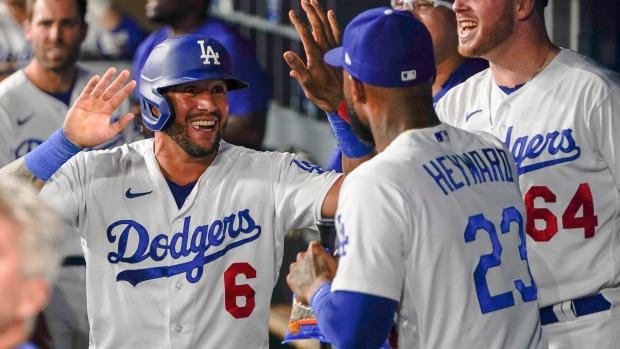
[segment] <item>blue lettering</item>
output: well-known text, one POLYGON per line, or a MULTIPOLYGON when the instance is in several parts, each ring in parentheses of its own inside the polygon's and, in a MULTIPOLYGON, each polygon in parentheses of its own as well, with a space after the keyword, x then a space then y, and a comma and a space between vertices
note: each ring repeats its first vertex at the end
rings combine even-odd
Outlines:
POLYGON ((485 172, 487 174, 490 181, 494 181, 491 175, 490 170, 487 165, 479 154, 475 151, 470 151, 469 154, 472 158, 479 170, 482 177, 482 182, 486 182, 485 175, 484 177, 485 172))
POLYGON ((494 177, 495 181, 498 181, 498 173, 499 171, 499 176, 503 182, 505 180, 504 176, 500 167, 500 161, 495 149, 491 148, 485 148, 487 149, 482 149, 482 151, 488 161, 493 172, 494 177))
POLYGON ((453 189, 450 185, 445 177, 436 164, 432 161, 432 160, 428 162, 434 167, 438 174, 434 174, 426 165, 423 165, 423 167, 436 182, 439 187, 441 188, 445 195, 446 195, 450 194, 448 192, 441 183, 442 179, 450 190, 451 191, 453 191, 453 189))
POLYGON ((447 158, 461 171, 464 178, 468 186, 470 186, 470 181, 463 167, 458 161, 458 156, 454 155, 446 155, 447 158))
POLYGON ((117 239, 116 231, 122 229, 118 239, 117 251, 108 253, 108 261, 113 264, 124 262, 130 264, 137 264, 150 257, 153 261, 161 261, 169 254, 175 260, 181 257, 185 257, 195 254, 191 261, 175 265, 132 270, 124 270, 117 274, 117 281, 126 281, 135 286, 141 282, 153 279, 167 277, 185 273, 188 281, 194 283, 200 280, 205 265, 223 256, 230 250, 256 240, 261 235, 261 226, 256 224, 250 213, 248 208, 221 220, 216 220, 209 225, 202 225, 195 228, 191 240, 189 236, 191 221, 191 216, 185 217, 183 231, 175 233, 168 244, 168 236, 164 234, 157 235, 149 242, 150 236, 146 229, 138 223, 132 220, 122 220, 112 223, 107 230, 107 238, 110 243, 115 243, 117 239), (138 246, 132 254, 127 249, 130 236, 138 239, 138 246), (204 254, 212 247, 222 246, 223 248, 210 254, 204 254), (238 216, 237 229, 233 227, 238 216), (226 232, 232 240, 227 241, 226 232))
POLYGON ((508 128, 505 144, 510 150, 516 164, 518 175, 554 165, 572 161, 580 157, 581 150, 572 135, 572 129, 566 129, 559 132, 557 131, 550 132, 545 135, 537 134, 533 135, 530 141, 528 136, 518 137, 513 142, 512 137, 513 126, 508 128), (545 149, 547 154, 553 157, 552 159, 537 162, 531 161, 524 164, 525 160, 535 160, 545 153, 545 149))
POLYGON ((444 162, 446 159, 445 155, 440 157, 437 160, 449 179, 454 188, 454 190, 456 190, 464 186, 465 185, 461 182, 456 183, 454 179, 452 176, 453 171, 451 168, 447 168, 444 164, 444 162))

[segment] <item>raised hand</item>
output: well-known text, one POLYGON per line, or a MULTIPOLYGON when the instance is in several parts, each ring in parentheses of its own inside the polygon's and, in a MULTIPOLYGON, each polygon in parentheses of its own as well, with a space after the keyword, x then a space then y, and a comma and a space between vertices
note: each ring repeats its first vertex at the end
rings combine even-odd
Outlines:
POLYGON ((307 64, 296 54, 291 51, 284 52, 283 57, 291 69, 290 75, 298 80, 304 90, 306 97, 312 101, 321 109, 329 113, 337 113, 339 107, 344 98, 343 91, 342 70, 327 65, 323 59, 324 54, 331 49, 341 45, 341 32, 337 23, 334 12, 330 10, 327 15, 317 0, 301 0, 302 8, 306 13, 312 28, 312 33, 293 10, 289 12, 289 18, 300 35, 307 59, 307 64))
POLYGON ((130 74, 127 70, 122 71, 114 81, 111 81, 116 72, 116 68, 110 68, 102 77, 94 76, 88 83, 68 113, 63 126, 66 137, 80 147, 89 147, 98 145, 111 139, 121 132, 131 121, 134 117, 134 113, 128 113, 122 116, 117 122, 110 124, 111 114, 130 94, 137 84, 133 80, 124 85, 130 74))

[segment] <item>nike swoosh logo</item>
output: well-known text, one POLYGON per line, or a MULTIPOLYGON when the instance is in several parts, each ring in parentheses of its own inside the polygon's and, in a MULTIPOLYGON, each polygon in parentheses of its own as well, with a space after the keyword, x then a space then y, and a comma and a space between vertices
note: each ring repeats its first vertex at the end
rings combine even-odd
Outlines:
POLYGON ((470 118, 470 117, 478 113, 483 111, 481 110, 477 110, 475 111, 474 111, 470 113, 469 112, 466 116, 466 123, 470 118))
POLYGON ((17 121, 18 126, 21 126, 28 122, 34 115, 35 114, 31 114, 26 117, 27 118, 19 119, 17 121))
POLYGON ((130 188, 126 191, 125 196, 130 199, 139 197, 147 195, 151 193, 152 193, 152 191, 139 193, 133 193, 131 192, 131 188, 130 188))

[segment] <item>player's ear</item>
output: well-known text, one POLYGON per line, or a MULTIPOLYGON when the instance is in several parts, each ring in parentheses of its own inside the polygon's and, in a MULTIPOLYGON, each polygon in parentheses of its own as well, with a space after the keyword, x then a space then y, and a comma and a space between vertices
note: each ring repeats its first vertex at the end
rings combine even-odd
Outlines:
POLYGON ((29 42, 31 39, 31 24, 30 19, 26 19, 24 22, 23 27, 24 25, 24 31, 25 37, 29 42))
POLYGON ((361 103, 365 103, 366 99, 365 94, 365 87, 363 83, 354 77, 350 75, 348 75, 348 77, 351 81, 351 95, 353 96, 354 100, 359 102, 361 103))
POLYGON ((51 289, 50 285, 45 278, 38 276, 31 276, 22 285, 21 293, 17 310, 18 310, 18 315, 22 320, 26 321, 35 317, 45 306, 48 302, 51 295, 51 289))
POLYGON ((534 14, 535 13, 535 9, 536 1, 538 0, 517 0, 516 2, 515 0, 516 14, 516 19, 519 20, 524 20, 528 18, 534 14))
POLYGON ((161 115, 160 109, 156 107, 149 104, 149 107, 151 112, 153 116, 158 117, 161 115))
POLYGON ((87 36, 89 29, 89 24, 85 21, 84 20, 82 24, 83 28, 81 35, 81 39, 80 42, 83 42, 87 36))

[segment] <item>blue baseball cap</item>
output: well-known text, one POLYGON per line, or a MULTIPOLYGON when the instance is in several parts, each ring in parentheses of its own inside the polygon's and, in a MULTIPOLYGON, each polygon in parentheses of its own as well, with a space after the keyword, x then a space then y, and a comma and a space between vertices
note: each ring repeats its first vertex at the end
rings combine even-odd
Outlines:
POLYGON ((367 84, 383 87, 403 87, 417 85, 428 81, 436 75, 436 69, 431 36, 427 28, 408 11, 401 11, 386 7, 381 7, 365 11, 356 17, 346 26, 343 37, 343 46, 330 50, 325 54, 324 59, 330 66, 342 68, 357 79, 367 84))

